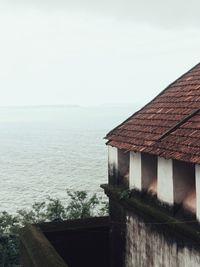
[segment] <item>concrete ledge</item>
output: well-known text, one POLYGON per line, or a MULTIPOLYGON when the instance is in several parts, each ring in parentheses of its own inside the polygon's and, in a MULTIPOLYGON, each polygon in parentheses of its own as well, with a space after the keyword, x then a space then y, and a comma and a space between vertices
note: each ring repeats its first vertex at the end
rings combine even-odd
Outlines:
POLYGON ((81 219, 69 220, 63 221, 49 222, 37 224, 37 228, 38 226, 42 231, 43 233, 54 232, 66 231, 79 230, 79 229, 84 230, 90 229, 92 227, 98 228, 107 227, 109 226, 109 217, 107 216, 103 217, 96 217, 81 219))
POLYGON ((21 263, 22 267, 56 267, 68 267, 66 263, 64 261, 59 255, 54 248, 41 231, 40 229, 35 226, 31 225, 27 226, 21 230, 20 236, 21 244, 21 252, 22 256, 21 259, 21 263))
POLYGON ((186 217, 181 219, 174 216, 164 207, 163 209, 153 198, 151 202, 151 200, 147 198, 142 198, 142 195, 137 192, 131 191, 126 191, 122 188, 115 186, 106 185, 101 185, 108 197, 119 205, 123 207, 126 211, 131 212, 136 216, 142 219, 143 222, 154 231, 159 232, 163 235, 171 242, 177 242, 182 246, 186 245, 199 250, 200 238, 200 227, 199 222, 195 219, 188 218, 186 217))

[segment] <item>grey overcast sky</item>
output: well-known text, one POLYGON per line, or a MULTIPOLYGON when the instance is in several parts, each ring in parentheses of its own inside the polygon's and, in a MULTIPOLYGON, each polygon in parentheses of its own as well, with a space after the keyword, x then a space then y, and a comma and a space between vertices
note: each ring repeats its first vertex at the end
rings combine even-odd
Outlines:
POLYGON ((144 104, 175 79, 200 61, 200 18, 199 14, 200 0, 170 0, 166 1, 160 0, 72 0, 0 0, 0 106, 9 105, 30 105, 69 104, 92 105, 115 103, 135 103, 144 104))

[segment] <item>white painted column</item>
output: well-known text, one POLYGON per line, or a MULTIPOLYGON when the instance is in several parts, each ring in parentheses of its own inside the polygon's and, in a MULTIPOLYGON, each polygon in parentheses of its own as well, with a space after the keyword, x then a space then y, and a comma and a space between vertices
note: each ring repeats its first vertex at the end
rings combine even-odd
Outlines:
POLYGON ((175 204, 174 203, 174 197, 173 178, 173 163, 172 159, 167 159, 169 160, 159 157, 158 158, 158 168, 157 187, 157 193, 158 199, 171 205, 175 204))
POLYGON ((200 221, 200 165, 198 164, 196 164, 195 167, 195 174, 196 190, 196 216, 199 221, 200 221))
POLYGON ((142 190, 142 176, 141 159, 141 153, 131 151, 130 154, 130 166, 129 183, 129 188, 132 189, 136 188, 134 189, 142 190))
POLYGON ((118 175, 118 149, 115 147, 109 146, 108 144, 108 170, 109 180, 109 184, 115 184, 117 183, 118 175))

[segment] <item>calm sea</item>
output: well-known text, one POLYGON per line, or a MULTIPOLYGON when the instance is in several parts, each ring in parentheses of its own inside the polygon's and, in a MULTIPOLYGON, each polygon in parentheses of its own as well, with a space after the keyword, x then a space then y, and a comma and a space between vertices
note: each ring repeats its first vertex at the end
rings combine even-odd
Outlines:
POLYGON ((44 200, 47 196, 58 197, 64 201, 66 198, 66 188, 76 190, 86 190, 89 192, 97 192, 101 194, 100 184, 107 182, 107 150, 103 138, 106 133, 133 113, 136 109, 136 106, 121 106, 109 107, 105 106, 93 107, 72 107, 68 106, 58 107, 34 107, 0 108, 0 210, 6 210, 10 212, 14 212, 18 209, 30 207, 33 202, 44 200))

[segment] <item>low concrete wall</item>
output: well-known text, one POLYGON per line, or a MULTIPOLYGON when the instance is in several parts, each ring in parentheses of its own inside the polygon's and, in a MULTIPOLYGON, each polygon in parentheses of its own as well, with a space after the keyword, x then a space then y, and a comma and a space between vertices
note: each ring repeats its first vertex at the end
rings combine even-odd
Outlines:
POLYGON ((47 239, 39 228, 35 226, 30 225, 21 230, 20 241, 21 239, 21 266, 24 267, 68 267, 68 266, 57 252, 52 245, 47 239))
POLYGON ((101 217, 99 218, 94 218, 57 222, 45 223, 34 226, 28 226, 22 229, 21 238, 21 259, 22 267, 81 267, 86 266, 90 267, 97 266, 95 267, 109 266, 109 217, 101 217))

